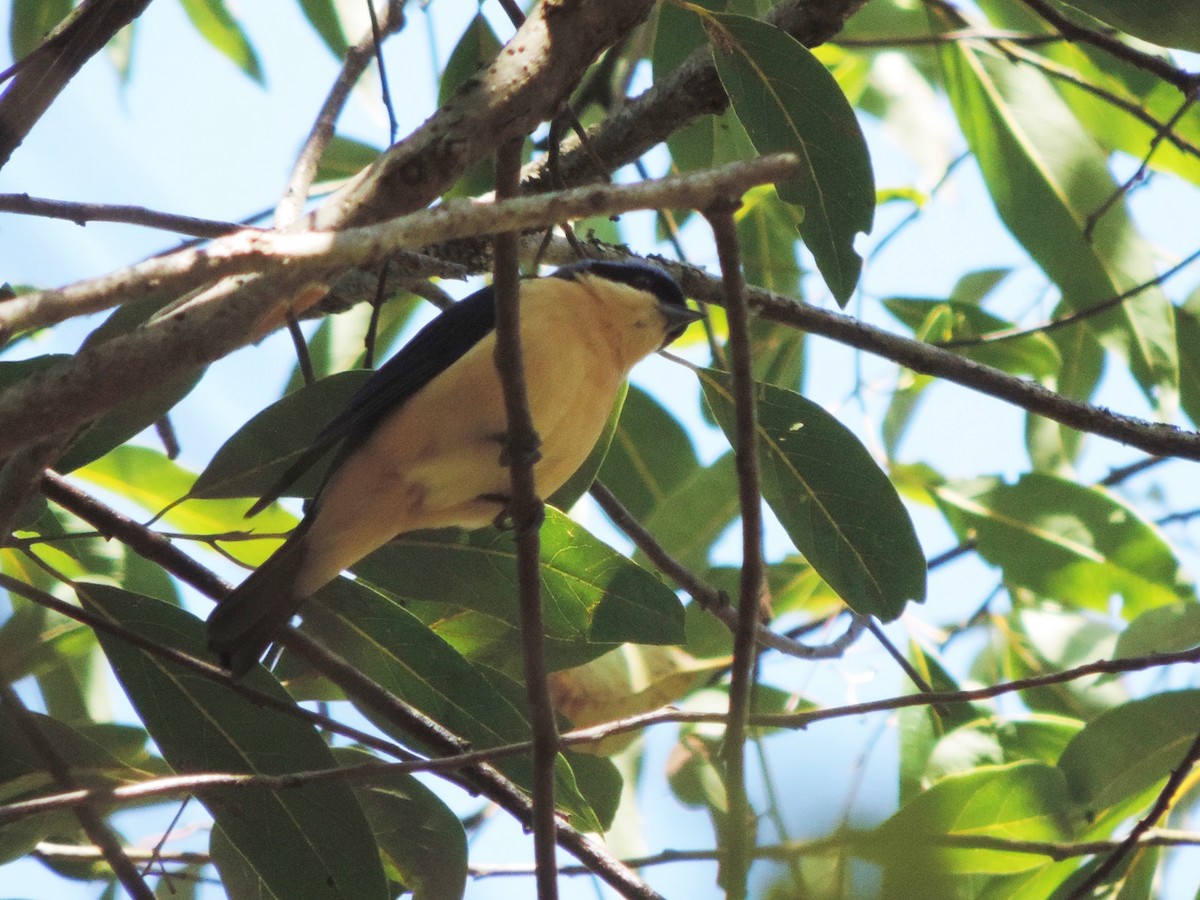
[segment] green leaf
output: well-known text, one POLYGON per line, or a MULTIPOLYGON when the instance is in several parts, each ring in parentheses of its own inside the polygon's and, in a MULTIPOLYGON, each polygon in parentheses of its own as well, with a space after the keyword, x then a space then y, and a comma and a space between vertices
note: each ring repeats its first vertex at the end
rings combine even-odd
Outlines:
MULTIPOLYGON (((226 687, 102 632, 98 636, 121 684, 174 772, 219 772, 278 775, 337 767, 329 748, 310 724, 271 708, 261 706, 226 687)), ((361 808, 348 784, 325 781, 288 789, 197 790, 197 794, 233 844, 277 897, 384 898, 388 893, 374 840, 361 808)), ((203 623, 173 606, 105 585, 79 583, 78 594, 87 607, 146 638, 202 658, 206 656, 203 623)), ((263 669, 255 669, 243 683, 286 702, 289 696, 263 669)))
MULTIPOLYGON (((1104 371, 1105 351, 1088 329, 1071 328, 1052 331, 1048 336, 1057 349, 1062 363, 1054 378, 1047 380, 1046 385, 1064 396, 1080 400, 1088 400, 1096 388, 1104 371)), ((1069 474, 1082 448, 1086 433, 1029 413, 1026 418, 1026 445, 1035 470, 1069 474)))
MULTIPOLYGON (((478 749, 529 740, 530 732, 527 721, 490 680, 400 604, 361 583, 340 578, 322 588, 306 606, 302 628, 312 634, 387 691, 406 700, 478 749)), ((569 766, 559 757, 557 799, 593 831, 600 827, 585 801, 575 788, 569 766)), ((532 767, 527 757, 510 757, 495 762, 497 767, 526 788, 532 785, 532 767)), ((382 730, 408 743, 413 737, 368 708, 361 710, 382 730)))
MULTIPOLYGON (((405 886, 413 892, 413 900, 460 900, 465 892, 468 856, 466 835, 460 820, 437 795, 413 776, 406 773, 399 773, 386 779, 375 780, 369 785, 356 786, 355 790, 386 860, 402 875, 405 886)), ((349 748, 336 748, 333 755, 345 766, 371 762, 374 758, 371 754, 349 748)))
POLYGON ((1086 487, 1049 475, 1036 473, 1024 475, 1015 485, 1006 485, 992 479, 948 483, 933 490, 951 524, 962 539, 973 538, 982 557, 1003 570, 1007 584, 1025 587, 1069 606, 1107 611, 1114 594, 1124 598, 1122 613, 1128 619, 1147 609, 1175 602, 1194 593, 1194 587, 1180 567, 1179 561, 1157 528, 1103 488, 1086 487))
MULTIPOLYGON (((787 296, 799 296, 802 272, 798 260, 795 236, 798 220, 795 210, 783 203, 773 186, 765 185, 751 190, 743 199, 743 204, 736 214, 740 250, 745 278, 757 287, 787 296)), ((775 325, 779 332, 787 332, 796 342, 803 343, 804 333, 796 329, 775 325)), ((760 327, 773 325, 756 318, 751 323, 760 327)), ((798 386, 798 380, 784 386, 798 386)), ((753 357, 757 365, 760 359, 756 353, 753 357)))
POLYGON ((549 505, 564 511, 570 511, 577 501, 586 493, 597 478, 610 449, 619 425, 630 384, 626 380, 621 386, 599 439, 579 468, 556 492, 545 500, 549 505))
POLYGON ((349 46, 337 8, 337 0, 298 0, 299 5, 305 16, 333 55, 340 60, 345 56, 349 46))
POLYGON ((741 15, 707 14, 704 18, 719 75, 737 115, 760 153, 789 151, 801 158, 801 174, 776 186, 782 199, 804 209, 800 232, 829 288, 842 307, 847 303, 858 280, 863 262, 853 248, 856 234, 871 230, 875 200, 874 178, 864 136, 846 96, 825 66, 796 40, 776 27, 741 15))
MULTIPOLYGON (((306 449, 323 426, 344 407, 350 398, 370 377, 371 371, 355 370, 332 375, 286 396, 253 417, 222 445, 191 488, 191 497, 208 499, 262 496, 306 449)), ((321 481, 328 460, 321 460, 287 489, 287 496, 312 497, 321 481)))
MULTIPOLYGON (((1105 149, 1118 150, 1142 161, 1153 171, 1172 172, 1195 183, 1200 183, 1200 160, 1190 148, 1200 143, 1200 117, 1194 109, 1180 118, 1176 116, 1183 98, 1174 86, 1139 67, 1085 42, 1053 41, 1039 48, 1038 53, 1072 74, 1070 78, 1054 78, 1054 85, 1084 127, 1105 149), (1165 123, 1174 120, 1168 139, 1163 140, 1156 122, 1165 123)), ((1056 29, 1023 5, 993 0, 984 0, 979 4, 996 26, 1021 33, 1055 35, 1056 29)))
POLYGON ((1093 17, 1133 36, 1164 47, 1200 52, 1200 22, 1195 9, 1185 0, 1166 0, 1151 5, 1135 0, 1063 0, 1070 5, 1093 17))
MULTIPOLYGON (((739 514, 736 486, 736 464, 733 452, 728 452, 707 467, 697 467, 668 494, 664 496, 642 523, 663 548, 686 568, 701 569, 708 565, 713 544, 739 514)), ((644 555, 639 552, 633 558, 645 564, 644 555)))
MULTIPOLYGON (((1025 249, 1059 287, 1066 307, 1079 312, 1156 278, 1153 251, 1134 229, 1123 202, 1114 203, 1097 222, 1090 238, 1086 233, 1089 216, 1108 202, 1117 187, 1107 167, 1106 154, 1085 131, 1045 77, 1030 66, 1014 63, 956 41, 942 50, 947 90, 971 149, 977 159, 1000 217, 1025 249)), ((1158 288, 1151 288, 1076 326, 1090 329, 1105 346, 1126 358, 1146 395, 1171 410, 1179 382, 1172 308, 1158 288)), ((959 27, 963 21, 956 18, 946 26, 959 27)))
POLYGON ((637 519, 644 520, 678 488, 699 465, 691 440, 675 418, 652 397, 640 388, 630 386, 608 452, 599 471, 599 478, 637 519))
MULTIPOLYGON (((270 506, 249 522, 243 517, 247 506, 245 500, 223 500, 189 499, 183 502, 195 482, 195 475, 169 460, 160 452, 146 448, 126 445, 119 448, 76 472, 81 479, 115 493, 140 506, 178 529, 197 536, 220 535, 229 532, 257 532, 270 535, 288 531, 296 524, 296 518, 276 505, 270 506)), ((264 561, 278 545, 270 539, 218 542, 223 553, 249 565, 257 565, 264 561)))
MULTIPOLYGON (((924 600, 926 563, 910 519, 894 487, 853 433, 819 406, 796 393, 760 383, 755 387, 759 414, 757 441, 763 494, 799 551, 853 610, 889 621, 899 616, 908 600, 924 600)), ((726 373, 700 368, 699 375, 706 402, 731 442, 735 439, 735 419, 731 385, 726 373)))
POLYGON ((321 157, 314 179, 314 184, 343 181, 357 175, 360 171, 373 163, 383 151, 372 145, 335 134, 330 140, 321 157))
POLYGON ((1181 405, 1195 427, 1200 425, 1200 313, 1200 292, 1184 306, 1176 309, 1177 338, 1181 372, 1181 405))
POLYGON ((245 74, 260 84, 264 81, 263 73, 256 54, 239 22, 231 13, 223 0, 179 0, 192 23, 209 44, 230 60, 245 74))
MULTIPOLYGON (((549 507, 541 533, 541 570, 543 609, 547 637, 584 643, 680 643, 683 639, 683 607, 675 593, 654 576, 588 533, 580 524, 549 507)), ((354 565, 354 572, 403 600, 441 603, 472 609, 506 621, 519 622, 519 592, 516 580, 516 546, 512 533, 487 528, 468 533, 454 529, 408 533, 354 565)))
POLYGON ((1194 598, 1147 610, 1135 618, 1118 639, 1115 656, 1119 658, 1136 657, 1187 650, 1200 644, 1200 604, 1194 598))
POLYGON ((1031 760, 1051 765, 1056 764, 1064 749, 1084 725, 1078 719, 1049 715, 1034 715, 1029 718, 1017 720, 995 716, 974 721, 945 735, 932 750, 924 777, 933 783, 952 774, 969 772, 985 765, 996 765, 1031 760))
MULTIPOLYGON (((882 300, 884 306, 924 340, 934 343, 971 339, 1012 328, 1013 324, 982 309, 973 303, 961 301, 895 297, 882 300)), ((1029 374, 1041 380, 1050 378, 1058 371, 1061 361, 1057 347, 1045 334, 1032 334, 1020 338, 948 348, 970 359, 1015 374, 1029 374)))
POLYGON ((54 28, 72 12, 73 0, 14 0, 11 6, 10 33, 10 44, 13 61, 20 60, 37 47, 54 28))
POLYGON ((946 845, 946 838, 990 837, 1015 840, 1060 842, 1071 835, 1065 824, 1069 808, 1065 778, 1057 768, 1032 761, 1001 766, 985 766, 967 773, 948 776, 915 798, 874 831, 873 840, 862 845, 874 860, 893 865, 906 865, 911 872, 974 873, 1000 874, 1025 870, 1043 865, 1042 857, 1025 852, 975 848, 954 848, 946 845))
POLYGON ((1162 693, 1130 702, 1106 712, 1090 723, 1074 738, 1064 751, 1058 765, 1065 777, 1071 800, 1086 814, 1093 815, 1136 795, 1155 785, 1181 763, 1196 734, 1196 723, 1200 714, 1200 690, 1188 690, 1162 693))

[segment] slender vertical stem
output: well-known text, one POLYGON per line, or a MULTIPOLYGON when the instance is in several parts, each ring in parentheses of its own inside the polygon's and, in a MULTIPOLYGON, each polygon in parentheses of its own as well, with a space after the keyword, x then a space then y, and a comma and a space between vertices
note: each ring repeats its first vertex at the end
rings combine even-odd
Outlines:
POLYGON ((724 747, 728 812, 723 831, 727 851, 720 880, 729 898, 746 898, 749 865, 753 854, 756 824, 747 797, 745 778, 746 723, 751 703, 756 653, 755 637, 759 621, 759 604, 764 576, 762 550, 763 530, 756 442, 757 418, 748 329, 748 313, 733 213, 739 205, 736 200, 716 203, 704 212, 714 232, 723 277, 736 422, 735 450, 743 540, 737 629, 734 638, 734 657, 731 673, 729 708, 724 747))
MULTIPOLYGON (((506 454, 511 466, 511 492, 508 511, 515 532, 523 643, 524 672, 532 726, 534 783, 533 798, 533 827, 539 900, 554 900, 557 896, 555 777, 558 736, 554 712, 549 695, 543 648, 544 629, 540 593, 540 527, 544 514, 542 502, 536 495, 533 473, 539 440, 533 425, 527 397, 519 329, 518 233, 506 232, 495 236, 494 286, 496 309, 496 364, 504 391, 507 420, 506 454)), ((520 188, 521 141, 506 142, 496 153, 496 198, 514 197, 520 188)))

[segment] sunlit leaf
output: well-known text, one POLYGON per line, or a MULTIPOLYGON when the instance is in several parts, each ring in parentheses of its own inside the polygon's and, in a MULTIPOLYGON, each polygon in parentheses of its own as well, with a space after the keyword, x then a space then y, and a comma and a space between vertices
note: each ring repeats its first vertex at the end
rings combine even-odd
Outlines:
POLYGON ((1066 748, 1059 762, 1059 767, 1065 777, 1071 800, 1089 816, 1148 789, 1179 765, 1196 736, 1195 724, 1200 713, 1200 691, 1187 690, 1163 693, 1126 703, 1105 713, 1085 727, 1066 748))
POLYGON ((1025 852, 976 848, 953 848, 946 845, 946 838, 990 837, 1029 841, 1061 841, 1070 837, 1066 780, 1057 768, 1034 761, 1000 766, 982 766, 973 771, 945 777, 928 790, 914 798, 875 831, 875 840, 863 847, 878 861, 896 864, 906 859, 913 871, 996 873, 1015 872, 1041 865, 1043 859, 1025 852))
POLYGON ((1119 638, 1114 656, 1122 658, 1143 656, 1187 650, 1200 644, 1200 606, 1194 598, 1147 610, 1135 618, 1119 638))
POLYGON ((1106 610, 1114 594, 1124 599, 1123 613, 1128 619, 1151 607, 1172 603, 1193 593, 1192 582, 1157 528, 1102 488, 1089 488, 1052 476, 1034 473, 1009 486, 990 479, 946 484, 934 492, 961 537, 973 539, 982 557, 1003 570, 1006 582, 1028 588, 1072 606, 1106 610))
POLYGON ((229 59, 245 74, 261 84, 264 80, 264 74, 257 56, 247 36, 237 19, 230 11, 223 0, 179 0, 185 11, 199 33, 217 50, 229 59))
MULTIPOLYGON (((1079 312, 1151 280, 1156 274, 1152 250, 1136 231, 1122 202, 1113 203, 1088 233, 1089 217, 1107 204, 1117 188, 1102 150, 1080 125, 1043 75, 1027 65, 1017 64, 954 41, 942 51, 948 90, 964 133, 979 164, 1001 219, 1059 288, 1067 307, 1079 312)), ((1155 286, 1075 326, 1092 330, 1100 341, 1128 360, 1140 385, 1150 398, 1172 409, 1179 384, 1172 306, 1155 286)))

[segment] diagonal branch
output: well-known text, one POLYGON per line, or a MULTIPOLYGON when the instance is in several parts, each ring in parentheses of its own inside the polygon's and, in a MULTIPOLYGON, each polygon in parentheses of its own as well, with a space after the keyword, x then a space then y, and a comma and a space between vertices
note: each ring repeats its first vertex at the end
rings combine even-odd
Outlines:
POLYGON ((754 185, 783 179, 794 170, 795 157, 781 155, 734 164, 717 170, 630 186, 595 186, 490 204, 456 202, 379 225, 333 233, 232 235, 200 250, 186 250, 60 290, 30 294, 0 304, 0 335, 100 309, 147 290, 181 292, 221 274, 269 269, 271 276, 234 278, 163 315, 151 325, 82 350, 75 357, 40 372, 0 394, 0 457, 32 441, 72 431, 122 402, 170 378, 219 359, 280 324, 280 305, 305 290, 313 303, 324 296, 323 274, 390 256, 394 251, 458 237, 542 227, 571 218, 657 207, 704 207, 720 195, 739 195, 754 185))
POLYGON ((45 41, 18 63, 14 77, 0 99, 0 168, 6 165, 15 150, 68 83, 89 59, 102 49, 112 36, 135 19, 148 7, 150 0, 85 0, 45 41))

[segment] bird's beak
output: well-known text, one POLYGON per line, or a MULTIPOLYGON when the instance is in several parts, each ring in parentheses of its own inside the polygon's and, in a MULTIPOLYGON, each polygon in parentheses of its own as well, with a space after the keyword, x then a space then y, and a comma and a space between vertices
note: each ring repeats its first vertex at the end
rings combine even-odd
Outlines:
POLYGON ((661 304, 659 308, 666 322, 668 332, 680 333, 690 324, 703 318, 703 312, 671 304, 661 304))

